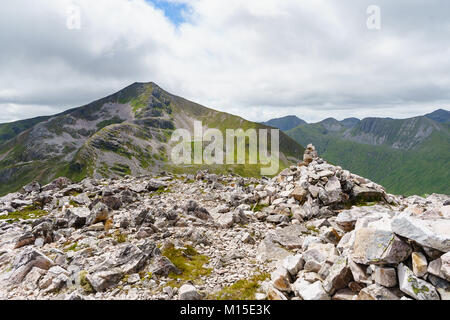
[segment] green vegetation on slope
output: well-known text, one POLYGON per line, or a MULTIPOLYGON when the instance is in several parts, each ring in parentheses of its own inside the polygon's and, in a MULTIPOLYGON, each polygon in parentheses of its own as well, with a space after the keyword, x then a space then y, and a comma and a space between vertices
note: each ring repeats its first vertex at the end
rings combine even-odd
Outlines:
POLYGON ((337 134, 330 133, 318 124, 312 125, 303 125, 289 131, 288 134, 302 144, 313 143, 322 157, 333 163, 382 185, 391 193, 409 195, 415 194, 436 193, 450 194, 450 145, 450 139, 448 133, 435 131, 432 135, 417 148, 408 150, 394 149, 386 145, 376 146, 349 141, 342 138, 337 134))

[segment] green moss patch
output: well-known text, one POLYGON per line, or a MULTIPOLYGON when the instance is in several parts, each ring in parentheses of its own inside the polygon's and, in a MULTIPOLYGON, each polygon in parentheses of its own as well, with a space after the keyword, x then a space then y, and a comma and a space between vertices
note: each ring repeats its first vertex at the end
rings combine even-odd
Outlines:
POLYGON ((167 284, 170 286, 177 287, 181 286, 184 282, 188 281, 192 281, 194 283, 199 283, 201 276, 207 276, 211 273, 212 269, 203 267, 211 260, 207 256, 199 254, 193 247, 188 246, 184 249, 168 248, 161 253, 170 260, 181 272, 181 274, 177 274, 173 273, 169 274, 169 278, 174 279, 167 284))
POLYGON ((255 295, 260 287, 261 283, 271 277, 268 273, 260 273, 253 276, 252 278, 238 281, 232 285, 224 288, 220 291, 207 297, 210 300, 255 300, 255 295))
POLYGON ((41 209, 33 205, 24 208, 18 211, 13 212, 6 215, 0 216, 0 220, 6 220, 17 221, 24 220, 37 219, 44 216, 48 215, 48 212, 41 209))

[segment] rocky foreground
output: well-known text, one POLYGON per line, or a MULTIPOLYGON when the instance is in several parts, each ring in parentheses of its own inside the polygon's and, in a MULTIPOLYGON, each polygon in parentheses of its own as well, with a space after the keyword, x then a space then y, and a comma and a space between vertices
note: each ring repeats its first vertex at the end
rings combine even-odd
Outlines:
POLYGON ((425 198, 414 196, 406 198, 387 194, 381 186, 323 161, 310 144, 305 153, 303 162, 282 172, 272 180, 223 176, 201 172, 194 176, 163 173, 157 177, 126 177, 120 180, 102 180, 86 179, 76 184, 63 177, 45 186, 34 183, 27 185, 19 192, 0 198, 0 299, 219 299, 388 300, 405 299, 430 300, 450 300, 450 196, 434 194, 425 198))

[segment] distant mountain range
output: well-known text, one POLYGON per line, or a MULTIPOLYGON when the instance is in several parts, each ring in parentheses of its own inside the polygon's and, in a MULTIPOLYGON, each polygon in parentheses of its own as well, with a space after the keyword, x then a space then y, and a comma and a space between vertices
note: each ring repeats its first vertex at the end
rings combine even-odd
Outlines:
MULTIPOLYGON (((228 129, 271 128, 265 125, 248 121, 236 116, 210 109, 167 92, 154 83, 135 83, 114 94, 81 107, 69 110, 55 116, 34 118, 0 125, 0 195, 14 191, 34 179, 44 184, 56 177, 65 176, 77 182, 88 176, 101 177, 118 177, 126 175, 142 175, 163 170, 189 173, 206 168, 218 173, 231 171, 244 176, 258 176, 260 165, 223 165, 207 166, 195 165, 173 166, 169 160, 172 145, 169 140, 173 131, 179 127, 193 131, 194 120, 203 121, 203 126, 223 130, 228 129)), ((304 148, 285 134, 280 134, 281 169, 295 163, 303 156, 304 148)))
POLYGON ((275 124, 302 145, 314 144, 322 156, 329 161, 370 179, 387 187, 389 192, 399 194, 409 195, 413 194, 440 193, 450 194, 450 111, 440 109, 427 115, 405 119, 377 118, 368 118, 361 120, 354 118, 349 118, 341 121, 331 118, 326 119, 320 122, 309 124, 294 116, 271 120, 265 123, 275 124), (291 128, 289 124, 299 122, 298 126, 291 128))

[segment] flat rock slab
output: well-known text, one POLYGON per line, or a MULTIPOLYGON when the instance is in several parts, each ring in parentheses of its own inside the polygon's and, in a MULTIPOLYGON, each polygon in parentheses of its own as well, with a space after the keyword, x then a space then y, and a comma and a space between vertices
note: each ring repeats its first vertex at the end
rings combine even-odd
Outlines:
POLYGON ((409 216, 404 215, 393 218, 391 225, 393 232, 403 237, 413 240, 422 245, 445 252, 450 251, 450 219, 436 219, 424 220, 409 216))

